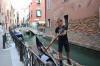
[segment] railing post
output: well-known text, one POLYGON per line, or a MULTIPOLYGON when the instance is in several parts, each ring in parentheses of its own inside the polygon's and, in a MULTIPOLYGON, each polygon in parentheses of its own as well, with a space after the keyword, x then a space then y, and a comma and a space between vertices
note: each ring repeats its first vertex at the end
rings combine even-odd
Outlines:
POLYGON ((3 49, 5 49, 6 37, 6 32, 3 36, 3 49))
POLYGON ((23 48, 21 42, 20 44, 20 49, 19 47, 20 55, 20 61, 23 61, 23 48))

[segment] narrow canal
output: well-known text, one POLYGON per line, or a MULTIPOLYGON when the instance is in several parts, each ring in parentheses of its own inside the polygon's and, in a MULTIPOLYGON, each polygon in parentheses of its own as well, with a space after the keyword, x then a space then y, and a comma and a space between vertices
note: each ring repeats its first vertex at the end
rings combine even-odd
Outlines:
MULTIPOLYGON (((81 64, 85 66, 100 66, 100 52, 99 52, 85 48, 78 46, 70 44, 71 56, 72 59, 81 64)), ((37 36, 39 39, 44 45, 44 46, 48 46, 49 42, 50 44, 51 39, 47 37, 37 36)), ((32 41, 34 40, 32 36, 25 36, 27 37, 23 37, 25 38, 25 42, 26 42, 31 45, 32 44, 34 43, 32 41)), ((53 48, 57 50, 57 40, 52 47, 53 48)), ((63 50, 63 54, 65 55, 65 50, 63 50)))

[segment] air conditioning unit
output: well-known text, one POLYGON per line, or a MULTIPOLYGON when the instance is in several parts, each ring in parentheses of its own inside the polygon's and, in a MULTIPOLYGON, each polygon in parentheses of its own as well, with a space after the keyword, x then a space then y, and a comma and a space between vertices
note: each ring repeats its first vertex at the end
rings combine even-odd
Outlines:
POLYGON ((36 0, 36 3, 39 4, 40 4, 40 0, 36 0))

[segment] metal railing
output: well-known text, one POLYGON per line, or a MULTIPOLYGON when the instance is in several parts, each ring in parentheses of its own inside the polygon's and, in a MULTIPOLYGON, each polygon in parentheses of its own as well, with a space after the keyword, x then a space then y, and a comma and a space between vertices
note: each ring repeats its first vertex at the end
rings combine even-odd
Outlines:
POLYGON ((25 66, 46 66, 46 63, 43 62, 38 55, 35 54, 34 51, 26 46, 25 43, 19 40, 15 34, 14 36, 14 32, 13 34, 12 30, 9 31, 12 37, 14 42, 15 42, 15 44, 20 56, 20 61, 22 61, 23 62, 25 66))
POLYGON ((2 36, 3 38, 3 49, 5 49, 6 37, 6 33, 2 36))

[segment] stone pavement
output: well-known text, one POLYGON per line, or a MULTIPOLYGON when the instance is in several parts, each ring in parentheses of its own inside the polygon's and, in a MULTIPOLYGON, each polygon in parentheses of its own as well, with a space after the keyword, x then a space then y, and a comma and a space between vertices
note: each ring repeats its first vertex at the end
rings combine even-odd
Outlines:
POLYGON ((3 30, 0 30, 0 51, 3 47, 3 41, 2 40, 3 30))
POLYGON ((4 50, 0 51, 0 66, 12 66, 11 57, 10 50, 4 50))
MULTIPOLYGON (((8 41, 6 42, 6 49, 0 49, 0 66, 24 66, 24 64, 22 62, 20 62, 20 57, 18 53, 17 49, 16 50, 15 44, 11 38, 11 36, 7 37, 8 41)), ((2 48, 2 42, 1 43, 2 39, 0 39, 0 46, 2 48)), ((1 34, 0 34, 1 35, 1 34)), ((0 37, 1 37, 1 36, 0 37)))
POLYGON ((7 49, 1 50, 0 53, 0 66, 25 66, 21 63, 23 62, 20 62, 20 59, 18 54, 17 49, 16 49, 14 44, 11 45, 13 46, 7 49))

